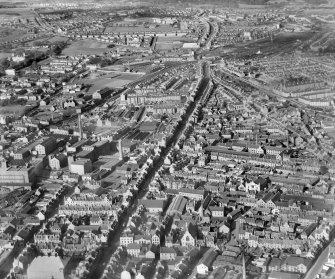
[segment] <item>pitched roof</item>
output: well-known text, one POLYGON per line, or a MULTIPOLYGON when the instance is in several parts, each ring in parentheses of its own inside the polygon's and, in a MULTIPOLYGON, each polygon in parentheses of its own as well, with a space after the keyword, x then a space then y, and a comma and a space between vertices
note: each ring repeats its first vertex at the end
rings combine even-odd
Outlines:
POLYGON ((134 250, 132 249, 140 250, 142 246, 141 244, 131 243, 133 244, 128 244, 127 249, 128 250, 134 250))
POLYGON ((192 224, 194 223, 189 223, 187 227, 188 232, 192 235, 193 238, 197 238, 197 229, 196 225, 192 224))
POLYGON ((301 264, 305 265, 307 268, 311 262, 311 260, 310 259, 294 256, 290 256, 285 259, 285 264, 289 265, 290 266, 297 266, 301 264))
POLYGON ((278 258, 272 258, 270 263, 269 266, 272 267, 280 267, 281 265, 282 260, 278 258))
POLYGON ((134 240, 138 240, 142 239, 151 240, 151 236, 149 235, 135 235, 134 240))
POLYGON ((147 208, 163 208, 165 203, 165 200, 154 200, 144 199, 140 199, 138 202, 139 205, 142 205, 146 207, 147 208))
POLYGON ((276 279, 299 279, 300 277, 300 275, 298 274, 283 272, 276 271, 272 271, 269 276, 269 278, 276 279))
POLYGON ((203 264, 208 267, 210 267, 210 266, 214 260, 215 260, 218 255, 218 253, 214 250, 216 249, 212 248, 210 249, 203 255, 202 259, 201 259, 199 264, 203 264))
POLYGON ((161 247, 160 249, 160 253, 163 253, 176 254, 176 252, 174 248, 170 247, 161 247))

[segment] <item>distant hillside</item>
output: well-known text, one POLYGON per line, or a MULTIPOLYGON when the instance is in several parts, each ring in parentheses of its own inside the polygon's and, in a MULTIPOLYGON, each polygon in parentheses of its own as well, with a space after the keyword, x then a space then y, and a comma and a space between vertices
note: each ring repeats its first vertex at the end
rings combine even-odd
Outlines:
POLYGON ((263 5, 270 1, 271 0, 147 0, 147 2, 150 2, 157 5, 163 5, 161 4, 171 3, 181 5, 201 5, 205 6, 206 4, 211 5, 219 5, 233 7, 237 7, 239 3, 240 4, 255 5, 263 5))
POLYGON ((268 2, 270 1, 268 0, 238 0, 239 3, 251 5, 263 5, 267 3, 268 2))
MULTIPOLYGON (((216 4, 220 5, 220 4, 224 5, 227 4, 231 6, 236 6, 238 3, 252 5, 262 5, 270 1, 271 0, 166 0, 147 0, 144 2, 149 2, 157 4, 163 4, 167 2, 172 3, 177 3, 184 4, 182 3, 193 4, 191 3, 198 4, 216 4)), ((0 7, 4 8, 5 7, 10 7, 19 6, 23 4, 28 4, 33 0, 0 0, 0 7)), ((58 0, 58 2, 80 2, 80 0, 58 0)), ((87 2, 106 2, 106 0, 87 0, 89 1, 84 1, 87 2)), ((42 0, 48 3, 55 1, 53 0, 42 0)), ((313 1, 317 1, 319 0, 315 0, 313 1)))
MULTIPOLYGON (((236 7, 240 4, 245 5, 257 5, 259 6, 267 4, 282 4, 282 5, 295 3, 304 5, 303 3, 319 6, 320 5, 325 5, 330 4, 335 6, 335 0, 133 0, 132 3, 138 3, 159 5, 163 5, 167 3, 173 4, 177 4, 179 6, 184 6, 201 5, 205 6, 207 3, 209 6, 214 5, 223 6, 236 7)), ((11 8, 18 7, 40 1, 47 3, 52 3, 56 0, 0 0, 0 8, 11 8)), ((57 0, 57 2, 62 3, 80 3, 82 0, 57 0)), ((85 2, 100 3, 109 2, 114 0, 85 0, 85 2)), ((124 6, 127 6, 127 1, 124 1, 124 6)))
POLYGON ((304 0, 306 3, 314 5, 328 4, 330 2, 327 0, 304 0))

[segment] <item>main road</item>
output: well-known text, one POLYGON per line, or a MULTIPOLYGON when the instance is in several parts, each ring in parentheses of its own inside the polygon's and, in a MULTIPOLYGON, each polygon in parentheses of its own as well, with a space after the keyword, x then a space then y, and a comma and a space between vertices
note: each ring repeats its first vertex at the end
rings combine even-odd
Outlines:
MULTIPOLYGON (((325 245, 325 247, 319 255, 317 253, 313 261, 313 263, 306 274, 301 278, 305 279, 315 279, 321 272, 324 264, 326 264, 328 260, 330 248, 333 244, 335 239, 335 229, 333 229, 330 233, 329 239, 325 245)), ((333 278, 335 277, 330 277, 333 278)))
POLYGON ((166 148, 163 149, 160 157, 159 158, 148 171, 146 175, 140 183, 138 187, 139 191, 136 197, 134 203, 130 207, 127 214, 122 218, 119 221, 118 227, 115 229, 109 239, 109 243, 108 247, 104 247, 99 255, 95 260, 89 273, 85 278, 90 279, 96 279, 101 278, 106 267, 112 255, 116 250, 119 244, 119 239, 127 225, 129 219, 136 210, 139 199, 143 198, 148 191, 148 187, 163 164, 166 157, 178 141, 183 133, 188 122, 203 94, 210 78, 209 65, 205 62, 202 63, 203 70, 203 74, 202 81, 200 85, 194 102, 191 103, 184 114, 183 119, 178 126, 166 148))

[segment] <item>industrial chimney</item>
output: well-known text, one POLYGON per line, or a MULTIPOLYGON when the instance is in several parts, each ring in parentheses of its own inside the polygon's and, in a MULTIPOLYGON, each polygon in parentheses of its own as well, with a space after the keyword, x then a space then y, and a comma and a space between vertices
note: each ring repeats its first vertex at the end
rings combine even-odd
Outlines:
POLYGON ((120 138, 118 142, 119 155, 119 159, 122 161, 124 159, 123 156, 122 141, 120 138))
POLYGON ((81 118, 81 114, 79 112, 78 116, 78 120, 79 134, 79 140, 82 140, 83 138, 82 122, 81 118))

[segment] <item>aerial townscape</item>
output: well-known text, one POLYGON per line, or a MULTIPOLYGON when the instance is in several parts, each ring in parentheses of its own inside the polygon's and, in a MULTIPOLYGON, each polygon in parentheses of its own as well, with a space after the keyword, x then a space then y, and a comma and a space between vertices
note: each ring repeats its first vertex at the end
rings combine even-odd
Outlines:
POLYGON ((0 279, 299 279, 335 279, 335 0, 330 0, 92 0, 40 0, 0 1, 0 279))

